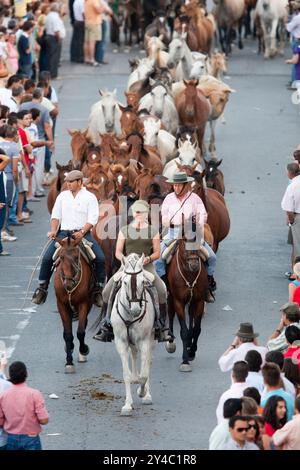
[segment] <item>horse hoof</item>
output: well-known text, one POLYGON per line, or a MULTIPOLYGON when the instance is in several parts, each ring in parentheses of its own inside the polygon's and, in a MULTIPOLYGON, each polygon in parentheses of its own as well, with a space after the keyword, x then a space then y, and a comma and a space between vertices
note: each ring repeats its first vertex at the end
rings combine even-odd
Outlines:
POLYGON ((131 416, 133 412, 133 410, 132 409, 128 409, 122 408, 121 412, 121 416, 131 416))
POLYGON ((190 364, 182 363, 180 366, 179 370, 181 371, 179 372, 191 372, 192 370, 192 366, 190 364))
POLYGON ((142 400, 142 402, 143 405, 151 405, 153 404, 152 399, 153 398, 148 397, 142 400))
POLYGON ((65 368, 65 373, 67 374, 71 374, 75 373, 75 369, 74 365, 66 365, 65 368))
POLYGON ((78 362, 81 363, 87 362, 87 358, 86 355, 84 355, 79 352, 78 358, 78 362))
POLYGON ((141 387, 140 385, 137 389, 137 395, 141 398, 142 398, 146 395, 146 391, 144 386, 143 392, 141 387))
POLYGON ((173 353, 176 351, 176 343, 174 342, 166 342, 165 347, 168 353, 172 354, 173 353))

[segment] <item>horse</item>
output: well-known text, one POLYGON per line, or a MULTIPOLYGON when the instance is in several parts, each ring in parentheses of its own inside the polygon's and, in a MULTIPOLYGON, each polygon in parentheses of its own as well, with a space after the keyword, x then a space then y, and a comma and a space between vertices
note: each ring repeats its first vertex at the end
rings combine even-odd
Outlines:
POLYGON ((157 147, 158 152, 160 157, 163 164, 172 156, 175 149, 175 137, 171 134, 165 130, 161 129, 161 121, 158 119, 150 118, 144 121, 144 141, 145 145, 148 145, 153 147, 157 147))
POLYGON ((162 67, 166 67, 169 55, 168 54, 165 50, 166 48, 165 44, 163 42, 163 35, 158 36, 160 37, 153 36, 151 37, 146 35, 145 40, 146 50, 149 58, 154 60, 155 66, 162 67))
POLYGON ((245 12, 245 0, 213 0, 216 6, 215 9, 215 15, 218 27, 219 35, 219 39, 222 50, 228 55, 231 51, 232 29, 238 24, 238 48, 243 49, 242 35, 241 33, 245 12))
POLYGON ((88 132, 87 130, 83 131, 78 130, 68 129, 68 132, 71 137, 71 146, 73 158, 74 161, 79 162, 80 166, 83 163, 86 150, 87 150, 88 145, 87 136, 88 132))
POLYGON ((192 0, 187 2, 182 6, 182 10, 183 14, 188 16, 193 25, 193 29, 197 35, 198 42, 198 46, 196 50, 203 53, 210 54, 216 28, 214 16, 211 14, 207 14, 206 10, 199 4, 198 0, 192 0))
POLYGON ((116 98, 116 88, 113 92, 103 91, 99 90, 100 95, 101 99, 91 107, 91 110, 88 122, 88 136, 91 141, 94 145, 101 145, 101 138, 100 133, 110 133, 114 132, 118 135, 121 134, 121 125, 120 121, 121 117, 121 111, 118 102, 116 98))
POLYGON ((133 107, 129 105, 125 107, 121 105, 119 105, 119 107, 122 113, 120 121, 121 122, 121 126, 122 134, 126 136, 136 129, 137 114, 133 107))
POLYGON ((65 178, 70 171, 74 169, 74 163, 71 159, 67 165, 61 165, 56 162, 56 167, 58 171, 57 177, 53 179, 52 183, 51 181, 49 192, 47 198, 47 204, 48 212, 51 214, 53 208, 57 197, 61 190, 66 189, 65 178))
POLYGON ((134 185, 134 192, 138 195, 139 199, 147 200, 149 202, 154 198, 150 197, 155 194, 156 199, 163 199, 170 192, 171 188, 170 184, 166 182, 167 178, 161 175, 156 175, 151 169, 143 168, 139 172, 134 185), (155 187, 153 186, 155 183, 155 187))
POLYGON ((131 147, 130 158, 135 160, 143 165, 143 167, 152 169, 155 174, 161 174, 163 169, 163 164, 155 148, 144 144, 144 140, 142 135, 138 132, 133 132, 128 135, 126 141, 131 147))
POLYGON ((132 45, 132 38, 134 32, 136 35, 136 41, 138 45, 141 40, 142 31, 142 6, 140 0, 127 0, 124 4, 125 11, 124 14, 125 19, 124 20, 124 28, 125 44, 132 45), (128 32, 129 34, 129 40, 128 37, 128 32))
POLYGON ((204 148, 204 138, 205 128, 211 114, 211 106, 209 102, 202 91, 197 88, 199 82, 194 80, 184 81, 185 89, 178 93, 175 98, 175 102, 179 117, 180 123, 185 126, 190 126, 197 129, 198 146, 203 154, 204 148))
MULTIPOLYGON (((167 19, 164 12, 158 11, 156 17, 151 24, 146 27, 145 32, 145 38, 154 36, 161 37, 162 42, 167 46, 169 43, 171 39, 171 33, 170 29, 168 25, 167 19)), ((147 44, 145 40, 145 49, 147 44)))
POLYGON ((91 267, 83 255, 79 246, 78 240, 73 239, 70 234, 64 240, 56 239, 56 241, 61 247, 59 254, 59 262, 56 268, 54 279, 54 285, 57 302, 57 306, 63 325, 63 337, 65 342, 66 358, 65 373, 75 373, 75 368, 73 362, 74 339, 72 331, 72 319, 74 312, 78 313, 78 322, 77 337, 79 341, 79 351, 78 362, 86 362, 89 352, 89 348, 85 342, 85 332, 87 324, 87 318, 93 304, 91 289, 93 275, 91 267))
POLYGON ((189 140, 183 141, 179 140, 177 156, 166 164, 163 171, 163 176, 170 180, 178 170, 178 165, 186 165, 192 167, 193 165, 195 170, 202 171, 200 162, 200 157, 199 148, 197 144, 192 144, 189 140))
POLYGON ((188 15, 181 15, 175 19, 174 24, 174 31, 178 32, 177 33, 177 34, 182 35, 186 33, 186 41, 188 46, 191 51, 195 51, 199 50, 197 32, 195 24, 188 15))
POLYGON ((89 172, 87 180, 83 183, 86 189, 93 193, 99 202, 101 202, 107 199, 114 194, 115 189, 114 182, 110 179, 106 170, 102 167, 101 163, 99 164, 94 164, 89 167, 89 172))
POLYGON ((89 144, 85 155, 85 160, 82 166, 81 170, 84 176, 85 177, 89 177, 90 173, 90 169, 95 165, 99 165, 99 164, 103 165, 103 157, 101 148, 92 144, 89 144))
POLYGON ((144 80, 153 72, 155 64, 154 65, 154 60, 149 58, 143 58, 137 60, 137 66, 131 73, 128 78, 127 91, 136 91, 131 87, 137 82, 139 82, 144 80))
POLYGON ((138 111, 139 101, 138 94, 132 91, 126 91, 124 92, 126 99, 127 103, 128 104, 126 105, 131 107, 133 111, 137 112, 138 111))
POLYGON ((205 161, 206 168, 205 169, 205 174, 206 184, 208 188, 210 188, 214 189, 224 196, 225 192, 224 176, 222 172, 218 167, 221 165, 222 161, 222 159, 218 161, 213 160, 207 161, 205 161))
POLYGON ((216 190, 209 188, 206 189, 204 184, 206 172, 204 169, 201 173, 193 170, 193 168, 185 166, 179 166, 179 171, 185 171, 189 176, 193 176, 195 180, 192 184, 193 190, 202 200, 208 215, 207 223, 210 227, 214 240, 212 248, 214 252, 217 252, 219 243, 227 237, 230 229, 230 219, 229 214, 224 197, 216 190))
POLYGON ((283 54, 285 43, 284 45, 285 33, 285 22, 287 15, 288 0, 258 0, 255 11, 255 16, 258 17, 263 36, 263 40, 265 48, 264 58, 267 59, 274 56, 276 53, 283 54), (280 42, 279 48, 276 47, 276 36, 278 30, 280 42))
POLYGON ((211 75, 216 78, 220 80, 221 80, 221 75, 226 73, 227 71, 226 55, 224 53, 218 52, 214 52, 211 56, 211 75))
MULTIPOLYGON (((206 268, 201 258, 200 243, 201 237, 198 230, 192 232, 189 230, 184 232, 179 240, 177 249, 167 268, 167 274, 169 293, 168 299, 169 317, 169 328, 173 334, 173 324, 176 313, 180 324, 180 334, 183 346, 182 362, 179 370, 182 372, 189 372, 193 370, 189 362, 195 359, 198 339, 201 332, 201 322, 204 312, 205 299, 208 288, 208 280, 206 268), (189 318, 189 327, 187 326, 186 317, 186 313, 189 318)), ((176 348, 176 344, 173 340, 166 344, 166 348, 169 353, 175 352, 176 348)))
POLYGON ((155 311, 152 298, 145 286, 150 283, 151 276, 143 270, 143 266, 144 254, 140 258, 137 254, 132 254, 127 257, 122 257, 122 270, 119 277, 121 281, 121 286, 114 299, 111 314, 111 323, 113 327, 116 348, 121 358, 126 392, 126 399, 121 411, 121 415, 126 416, 131 416, 133 409, 133 401, 131 391, 131 384, 134 383, 140 384, 137 391, 138 396, 142 398, 142 403, 146 405, 152 404, 149 380, 150 368, 152 360, 152 352, 154 348, 154 329, 155 311), (141 364, 140 371, 138 371, 137 357, 140 356, 141 364), (132 363, 132 370, 130 370, 129 361, 130 356, 132 363))
POLYGON ((180 37, 174 37, 169 46, 169 58, 167 64, 170 69, 175 68, 175 77, 176 81, 184 79, 189 80, 191 71, 193 65, 195 61, 191 52, 185 40, 187 34, 185 34, 180 37))
POLYGON ((148 93, 141 99, 140 103, 139 110, 145 108, 152 114, 159 118, 164 125, 166 130, 172 134, 176 133, 178 126, 178 115, 173 99, 169 94, 165 86, 158 84, 153 87, 150 93, 148 93))

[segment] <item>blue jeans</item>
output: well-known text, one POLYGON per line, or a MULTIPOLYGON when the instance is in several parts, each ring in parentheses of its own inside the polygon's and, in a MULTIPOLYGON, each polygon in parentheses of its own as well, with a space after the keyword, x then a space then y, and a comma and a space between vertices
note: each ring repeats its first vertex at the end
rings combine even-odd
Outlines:
POLYGON ((8 434, 8 438, 6 448, 6 450, 42 450, 41 442, 40 439, 39 435, 32 437, 22 434, 8 434))
POLYGON ((105 50, 107 27, 107 22, 108 21, 104 20, 102 22, 102 37, 100 41, 96 41, 95 50, 95 60, 100 63, 102 62, 104 58, 105 50))
POLYGON ((19 184, 15 185, 15 192, 14 197, 12 203, 12 207, 10 207, 9 212, 8 220, 7 222, 7 226, 12 223, 18 223, 18 220, 16 215, 17 211, 17 206, 19 193, 19 189, 18 185, 19 184))
MULTIPOLYGON (((292 82, 296 81, 296 64, 293 64, 291 70, 291 82, 294 83, 292 82)), ((296 46, 300 45, 300 41, 297 39, 293 38, 291 44, 292 51, 294 50, 295 46, 296 46)))
MULTIPOLYGON (((105 258, 102 249, 89 233, 83 237, 88 241, 93 243, 92 249, 96 257, 94 261, 95 267, 95 273, 96 281, 100 283, 104 283, 106 275, 105 270, 105 258)), ((53 261, 52 257, 56 249, 54 240, 53 239, 49 246, 44 255, 41 266, 39 276, 39 283, 50 282, 52 266, 53 266, 53 261)), ((68 233, 67 231, 59 231, 57 237, 60 239, 67 237, 68 233)))
POLYGON ((1 231, 3 227, 5 219, 6 211, 6 206, 5 206, 1 209, 0 210, 0 254, 3 250, 3 247, 1 241, 1 231))
MULTIPOLYGON (((215 271, 216 263, 217 258, 215 253, 207 242, 205 241, 204 246, 207 250, 209 254, 209 257, 207 261, 207 273, 209 276, 213 276, 215 271)), ((158 260, 154 261, 155 268, 157 273, 160 277, 164 276, 166 273, 166 262, 162 259, 161 255, 158 260)), ((168 238, 162 241, 160 247, 160 253, 162 254, 168 245, 170 239, 174 239, 176 235, 174 229, 169 229, 168 238)))

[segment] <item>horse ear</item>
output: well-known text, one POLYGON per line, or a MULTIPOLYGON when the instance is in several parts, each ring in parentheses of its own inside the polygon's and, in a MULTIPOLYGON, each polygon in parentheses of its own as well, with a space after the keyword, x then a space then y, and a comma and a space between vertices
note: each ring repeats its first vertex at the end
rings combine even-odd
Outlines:
POLYGON ((218 168, 221 164, 223 159, 222 159, 218 161, 216 165, 218 168))
POLYGON ((74 129, 67 129, 68 132, 70 136, 74 136, 77 131, 74 129))
POLYGON ((57 162, 56 161, 56 166, 57 170, 60 170, 61 169, 61 165, 57 162))
POLYGON ((122 112, 125 112, 126 111, 126 107, 120 104, 118 104, 119 108, 122 112))
POLYGON ((143 171, 144 167, 144 166, 141 162, 137 161, 137 163, 136 168, 139 174, 143 171))
POLYGON ((153 78, 149 77, 149 83, 152 88, 154 86, 156 82, 153 78))
POLYGON ((112 93, 112 96, 116 97, 117 95, 117 89, 115 88, 112 93))
POLYGON ((184 79, 183 81, 186 87, 187 85, 188 87, 189 82, 188 81, 184 79))
POLYGON ((101 97, 102 95, 103 97, 103 91, 99 89, 98 91, 101 97))

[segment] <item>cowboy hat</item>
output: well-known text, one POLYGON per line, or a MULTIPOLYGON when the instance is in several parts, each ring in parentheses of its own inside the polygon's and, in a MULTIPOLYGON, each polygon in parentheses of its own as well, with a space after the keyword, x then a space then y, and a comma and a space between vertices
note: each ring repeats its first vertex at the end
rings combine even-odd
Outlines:
POLYGON ((239 329, 235 335, 241 338, 249 339, 253 339, 259 336, 259 334, 258 333, 254 333, 253 326, 251 323, 241 323, 239 329))
POLYGON ((173 175, 173 178, 171 178, 166 181, 167 183, 176 184, 183 184, 188 183, 194 181, 194 178, 192 177, 186 176, 188 175, 184 172, 178 172, 173 175))

